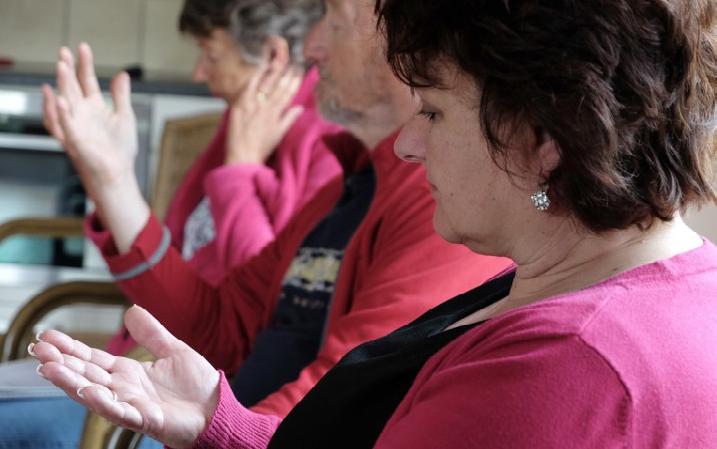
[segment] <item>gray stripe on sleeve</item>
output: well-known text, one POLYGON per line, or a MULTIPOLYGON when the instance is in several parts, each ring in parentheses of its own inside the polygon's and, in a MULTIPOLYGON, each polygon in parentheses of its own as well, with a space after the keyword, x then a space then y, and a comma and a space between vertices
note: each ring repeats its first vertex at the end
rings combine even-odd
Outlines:
POLYGON ((171 242, 171 237, 170 232, 167 227, 164 227, 163 232, 162 239, 158 248, 152 256, 145 262, 143 262, 132 268, 122 273, 113 273, 114 281, 123 281, 131 279, 138 276, 152 268, 155 265, 163 258, 170 246, 171 242))

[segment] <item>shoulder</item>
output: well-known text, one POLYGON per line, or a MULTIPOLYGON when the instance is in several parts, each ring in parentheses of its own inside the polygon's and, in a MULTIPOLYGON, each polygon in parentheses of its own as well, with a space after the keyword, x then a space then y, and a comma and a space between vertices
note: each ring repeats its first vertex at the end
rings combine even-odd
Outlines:
MULTIPOLYGON (((501 329, 483 330, 478 328, 470 331, 450 344, 428 361, 417 377, 415 383, 387 426, 383 436, 387 448, 419 427, 436 438, 450 442, 450 447, 534 448, 621 447, 607 442, 625 442, 629 428, 631 411, 630 397, 618 374, 598 353, 574 333, 557 330, 553 332, 531 330, 530 326, 514 323, 501 329), (591 423, 589 428, 602 429, 599 435, 585 435, 587 420, 591 423)), ((430 447, 417 438, 413 447, 430 447)))

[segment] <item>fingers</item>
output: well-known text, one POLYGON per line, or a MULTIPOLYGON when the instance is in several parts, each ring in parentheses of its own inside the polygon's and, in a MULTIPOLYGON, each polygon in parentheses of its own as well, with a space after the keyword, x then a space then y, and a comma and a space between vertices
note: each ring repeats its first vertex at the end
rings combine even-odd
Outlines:
POLYGON ((158 358, 166 358, 172 355, 177 351, 185 348, 185 345, 177 339, 147 311, 140 307, 135 305, 128 310, 125 315, 125 324, 130 334, 135 340, 138 343, 145 348, 153 355, 158 358))
MULTIPOLYGON (((120 402, 117 394, 105 385, 93 382, 91 379, 94 375, 90 364, 86 364, 85 372, 88 374, 89 378, 78 373, 68 365, 85 364, 78 359, 67 358, 64 364, 53 362, 48 362, 38 367, 37 373, 64 391, 71 399, 84 405, 104 417, 115 423, 138 431, 142 429, 143 420, 142 415, 138 408, 127 402, 120 402)), ((157 415, 156 407, 143 401, 136 399, 147 412, 149 417, 157 415)))
POLYGON ((96 348, 92 348, 77 340, 75 340, 61 332, 53 330, 47 330, 38 335, 38 343, 33 347, 33 351, 38 359, 42 361, 51 361, 62 362, 65 356, 71 356, 85 362, 89 362, 94 364, 106 371, 111 372, 117 359, 117 357, 96 348), (58 361, 58 353, 63 359, 58 361))
POLYGON ((36 345, 36 349, 42 346, 42 343, 47 343, 56 347, 61 353, 74 356, 83 360, 90 360, 91 356, 91 348, 79 341, 75 340, 69 336, 61 332, 54 330, 48 330, 38 334, 38 344, 36 345))
POLYGON ((69 369, 82 376, 90 382, 110 388, 112 387, 112 378, 111 374, 94 363, 85 361, 72 356, 64 355, 62 364, 69 369))
POLYGON ((281 119, 278 125, 279 134, 283 136, 287 133, 289 129, 296 121, 301 115, 304 111, 304 108, 301 106, 296 106, 287 110, 281 119))
POLYGON ((303 80, 303 72, 297 71, 297 69, 289 69, 280 79, 276 87, 278 97, 283 98, 287 101, 284 107, 288 106, 288 102, 290 102, 298 91, 303 80))
POLYGON ((257 86, 257 93, 262 92, 267 95, 272 96, 275 94, 280 81, 286 73, 286 71, 272 71, 268 66, 259 70, 260 77, 259 82, 257 86))
POLYGON ((88 386, 93 385, 86 378, 60 363, 56 362, 48 362, 38 366, 38 373, 43 377, 64 391, 69 396, 75 400, 81 399, 77 394, 77 390, 88 386))
POLYGON ((43 363, 37 367, 38 374, 60 388, 72 399, 86 406, 102 416, 119 425, 141 432, 146 422, 162 423, 163 415, 158 405, 153 403, 145 398, 123 390, 119 383, 116 387, 125 392, 119 394, 113 390, 112 376, 107 370, 88 360, 88 357, 107 365, 111 356, 102 351, 94 350, 60 332, 54 331, 46 331, 38 335, 39 343, 28 345, 28 352, 43 363), (74 352, 81 357, 69 355, 63 351, 74 352))
POLYGON ((270 111, 274 114, 280 114, 286 109, 293 99, 301 85, 303 78, 303 70, 292 67, 282 71, 272 71, 270 65, 262 64, 256 70, 248 82, 246 87, 238 102, 232 107, 240 111, 245 109, 252 110, 257 106, 257 102, 265 110, 270 111))
MULTIPOLYGON (((92 383, 108 387, 112 387, 112 376, 108 371, 91 362, 83 360, 73 356, 63 354, 52 344, 45 342, 39 342, 36 344, 31 344, 28 348, 28 352, 43 364, 60 364, 80 377, 80 378, 73 377, 69 378, 72 382, 68 385, 74 388, 76 383, 81 386, 88 383, 92 383)), ((70 375, 67 373, 61 373, 64 375, 70 375)))
POLYGON ((43 101, 43 124, 49 133, 64 145, 65 136, 60 124, 58 111, 57 108, 57 100, 51 87, 44 83, 42 87, 43 101))
POLYGON ((261 65, 250 78, 245 89, 244 94, 240 96, 243 99, 254 99, 260 91, 259 88, 265 75, 267 72, 267 68, 265 65, 261 65))
POLYGON ((53 345, 48 343, 40 342, 36 343, 38 344, 32 343, 28 346, 28 353, 37 359, 42 363, 55 362, 59 363, 63 363, 63 354, 53 345))
POLYGON ((116 112, 122 114, 132 113, 131 98, 131 84, 129 76, 125 71, 115 76, 110 83, 110 88, 116 112))
POLYGON ((68 155, 72 159, 76 156, 73 145, 68 145, 68 137, 71 141, 74 137, 72 115, 70 103, 66 97, 62 96, 55 97, 56 110, 59 125, 63 138, 63 145, 64 149, 68 155))
POLYGON ((81 43, 78 48, 78 65, 77 74, 82 91, 85 96, 90 96, 102 93, 95 73, 92 50, 89 45, 85 43, 81 43))
POLYGON ((139 396, 129 393, 117 393, 112 390, 101 385, 91 384, 81 388, 76 392, 77 400, 86 405, 98 414, 124 427, 141 432, 145 432, 160 428, 163 424, 163 414, 159 405, 143 396, 139 396))
POLYGON ((59 52, 59 59, 57 63, 57 80, 58 92, 60 96, 66 98, 70 103, 74 103, 82 99, 82 91, 75 72, 74 59, 70 50, 66 47, 62 47, 59 52))
MULTIPOLYGON (((74 392, 63 389, 72 399, 86 406, 96 413, 116 424, 137 431, 141 431, 144 421, 140 412, 137 408, 126 402, 119 401, 117 395, 107 388, 100 385, 89 384, 74 391, 74 392)), ((47 370, 44 366, 43 370, 47 370)))
POLYGON ((277 114, 282 114, 291 103, 293 100, 300 86, 302 80, 292 71, 287 71, 277 82, 271 95, 270 102, 277 114))
POLYGON ((116 397, 108 390, 100 386, 88 386, 80 391, 81 398, 80 402, 91 408, 94 412, 119 425, 135 431, 142 431, 144 420, 140 411, 130 403, 118 401, 116 397))

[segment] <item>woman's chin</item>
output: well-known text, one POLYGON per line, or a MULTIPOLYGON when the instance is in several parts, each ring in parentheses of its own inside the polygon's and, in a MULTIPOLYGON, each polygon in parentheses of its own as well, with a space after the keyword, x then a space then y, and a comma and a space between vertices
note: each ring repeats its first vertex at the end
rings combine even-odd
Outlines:
POLYGON ((436 212, 434 215, 433 222, 434 228, 437 234, 446 241, 450 243, 462 243, 463 240, 459 233, 455 232, 455 230, 436 212))

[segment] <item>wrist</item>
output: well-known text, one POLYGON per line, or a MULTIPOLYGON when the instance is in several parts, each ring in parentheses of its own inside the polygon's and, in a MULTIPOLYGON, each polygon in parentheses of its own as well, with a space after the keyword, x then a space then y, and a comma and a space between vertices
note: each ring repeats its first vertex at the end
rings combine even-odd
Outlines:
POLYGON ((211 426, 220 400, 222 387, 222 381, 226 382, 217 370, 213 370, 212 378, 207 380, 209 381, 207 385, 212 385, 213 389, 208 394, 207 400, 203 401, 196 401, 195 404, 197 406, 195 419, 191 419, 194 423, 187 426, 185 434, 177 435, 179 441, 175 442, 172 447, 187 449, 191 448, 204 447, 202 444, 197 444, 202 437, 211 426))
POLYGON ((260 156, 261 152, 251 151, 243 151, 239 152, 229 150, 225 159, 225 165, 240 164, 256 164, 263 165, 266 161, 264 157, 260 156))
POLYGON ((212 385, 214 386, 209 396, 202 409, 204 420, 202 428, 197 437, 206 431, 206 430, 211 424, 217 409, 220 399, 223 377, 217 370, 214 370, 209 379, 208 385, 212 385))
POLYGON ((106 173, 101 176, 95 176, 92 188, 92 194, 98 200, 115 197, 120 194, 136 190, 139 191, 138 181, 133 170, 124 170, 113 173, 106 173))
POLYGON ((151 212, 145 200, 142 195, 134 175, 128 178, 118 179, 103 185, 93 196, 97 209, 97 213, 107 230, 111 233, 116 246, 120 254, 128 252, 137 236, 145 226, 151 212))

